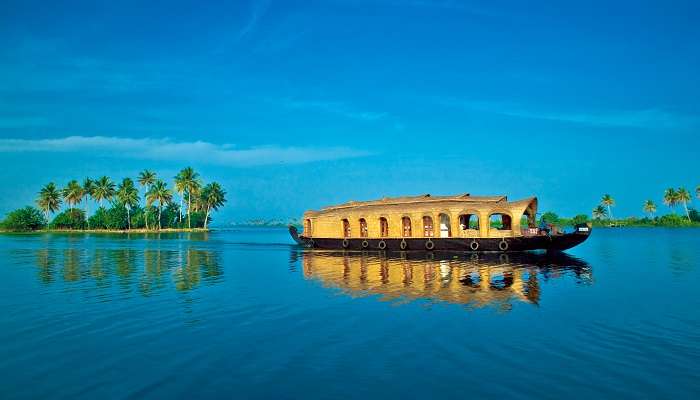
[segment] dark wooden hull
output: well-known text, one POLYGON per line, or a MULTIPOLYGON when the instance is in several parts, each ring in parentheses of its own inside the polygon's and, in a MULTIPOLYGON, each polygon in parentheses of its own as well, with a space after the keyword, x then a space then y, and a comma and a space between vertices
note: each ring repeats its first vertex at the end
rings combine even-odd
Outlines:
POLYGON ((550 235, 529 236, 500 238, 479 238, 475 239, 457 238, 389 238, 383 239, 365 238, 309 238, 298 235, 296 228, 290 227, 290 233, 296 242, 304 247, 311 248, 334 250, 369 250, 392 251, 447 251, 470 252, 516 252, 540 250, 547 250, 560 251, 572 248, 584 242, 590 235, 591 231, 590 227, 585 231, 577 230, 573 233, 550 235))

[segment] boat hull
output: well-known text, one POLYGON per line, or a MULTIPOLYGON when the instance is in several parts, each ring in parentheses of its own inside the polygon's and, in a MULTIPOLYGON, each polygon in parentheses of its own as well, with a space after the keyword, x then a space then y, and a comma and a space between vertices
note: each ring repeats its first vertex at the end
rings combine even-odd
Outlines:
POLYGON ((296 242, 304 247, 333 250, 369 250, 392 251, 448 251, 471 252, 514 252, 542 250, 562 251, 576 246, 584 242, 590 236, 591 230, 589 226, 587 230, 581 230, 577 228, 575 232, 563 234, 496 238, 388 238, 381 239, 375 238, 309 238, 298 234, 295 227, 290 227, 290 233, 296 242))

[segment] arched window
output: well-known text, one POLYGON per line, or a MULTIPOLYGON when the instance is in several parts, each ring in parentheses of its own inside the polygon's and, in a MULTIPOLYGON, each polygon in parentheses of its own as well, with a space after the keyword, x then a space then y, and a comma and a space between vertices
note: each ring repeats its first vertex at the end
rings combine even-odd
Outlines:
POLYGON ((364 218, 360 218, 362 219, 359 219, 360 231, 360 236, 364 238, 368 237, 368 228, 366 220, 364 218))
POLYGON ((403 237, 411 237, 412 235, 411 223, 411 219, 408 217, 403 217, 402 219, 402 223, 403 237))
POLYGON ((434 235, 433 225, 433 221, 431 217, 429 216, 424 216, 423 219, 423 223, 424 237, 433 237, 434 235))
POLYGON ((312 232, 312 228, 311 221, 310 219, 305 219, 304 224, 303 232, 306 237, 311 236, 312 232))
POLYGON ((439 215, 440 227, 440 237, 444 238, 451 237, 451 228, 450 219, 449 215, 443 213, 439 215))
POLYGON ((380 217, 379 221, 380 223, 380 236, 383 237, 388 237, 389 235, 389 227, 388 220, 384 217, 380 217))
POLYGON ((462 214, 459 217, 460 230, 465 230, 469 229, 476 230, 480 229, 479 223, 479 219, 478 215, 474 214, 462 214))
POLYGON ((351 228, 348 219, 343 219, 342 221, 343 237, 345 238, 349 238, 351 235, 351 228))
POLYGON ((496 229, 501 230, 512 230, 512 221, 510 215, 502 213, 494 213, 489 216, 489 226, 496 229))

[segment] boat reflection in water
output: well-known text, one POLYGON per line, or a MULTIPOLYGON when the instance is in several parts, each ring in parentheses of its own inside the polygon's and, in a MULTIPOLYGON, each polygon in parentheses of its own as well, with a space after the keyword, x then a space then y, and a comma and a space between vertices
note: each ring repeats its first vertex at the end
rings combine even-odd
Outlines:
POLYGON ((304 275, 305 279, 318 280, 323 286, 338 288, 348 295, 355 296, 378 295, 383 300, 402 302, 421 300, 461 304, 470 308, 493 307, 506 311, 511 309, 514 303, 521 302, 538 305, 541 293, 541 282, 551 279, 572 279, 579 284, 592 284, 592 269, 586 262, 563 253, 547 254, 524 253, 520 254, 479 254, 454 256, 454 254, 398 253, 392 256, 380 253, 340 252, 328 252, 308 250, 301 254, 304 275))

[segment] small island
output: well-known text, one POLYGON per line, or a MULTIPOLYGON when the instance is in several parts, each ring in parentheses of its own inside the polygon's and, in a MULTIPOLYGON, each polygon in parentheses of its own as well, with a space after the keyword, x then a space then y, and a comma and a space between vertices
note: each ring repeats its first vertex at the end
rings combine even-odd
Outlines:
POLYGON ((8 232, 28 232, 32 231, 110 233, 193 232, 208 231, 213 212, 218 210, 226 203, 226 192, 218 182, 203 183, 199 173, 187 166, 174 177, 172 189, 152 171, 146 169, 139 173, 136 182, 127 176, 117 185, 106 175, 95 180, 87 178, 81 183, 74 179, 61 188, 51 181, 39 190, 36 202, 37 207, 29 206, 9 212, 0 225, 0 230, 8 232), (97 204, 96 210, 90 215, 90 202, 97 204), (143 191, 143 198, 139 192, 140 187, 143 191))

